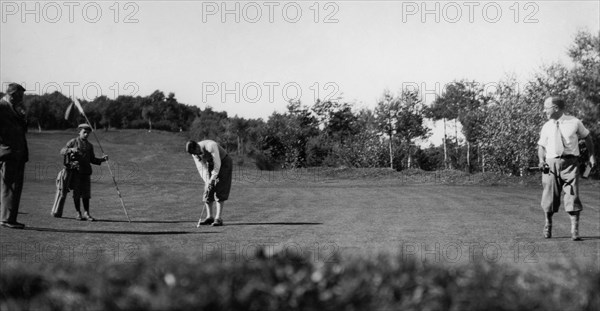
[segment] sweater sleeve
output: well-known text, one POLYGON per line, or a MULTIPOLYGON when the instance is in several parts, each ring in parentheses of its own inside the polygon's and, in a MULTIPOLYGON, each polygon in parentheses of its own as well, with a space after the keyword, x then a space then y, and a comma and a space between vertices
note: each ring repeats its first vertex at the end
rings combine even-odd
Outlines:
POLYGON ((192 157, 195 163, 197 169, 201 177, 206 184, 208 184, 209 180, 209 175, 208 164, 205 162, 198 159, 198 156, 192 155, 192 157))
POLYGON ((90 163, 97 165, 102 165, 100 164, 104 161, 103 160, 102 158, 97 158, 95 155, 93 145, 89 144, 90 150, 90 163))
POLYGON ((218 144, 216 143, 211 143, 206 146, 206 150, 211 154, 213 161, 214 166, 210 176, 211 176, 210 180, 216 180, 220 171, 221 163, 221 159, 218 144))

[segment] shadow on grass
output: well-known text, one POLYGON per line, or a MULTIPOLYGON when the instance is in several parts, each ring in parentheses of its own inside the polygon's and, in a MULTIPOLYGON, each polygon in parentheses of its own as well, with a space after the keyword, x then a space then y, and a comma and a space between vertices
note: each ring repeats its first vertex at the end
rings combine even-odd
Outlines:
MULTIPOLYGON (((160 224, 158 223, 196 223, 196 221, 182 220, 167 220, 163 221, 155 220, 132 220, 131 223, 145 223, 149 224, 154 223, 160 224)), ((96 219, 95 222, 99 222, 118 223, 128 223, 128 221, 126 220, 121 220, 101 219, 96 219)))
MULTIPOLYGON (((144 223, 148 224, 157 223, 155 224, 164 223, 196 223, 196 221, 191 220, 167 220, 163 221, 157 220, 132 220, 131 223, 144 223)), ((101 219, 95 218, 94 222, 118 223, 129 223, 129 221, 125 220, 103 219, 101 219)), ((60 217, 58 218, 69 220, 76 220, 75 218, 71 217, 60 217)))
POLYGON ((237 223, 226 223, 225 225, 229 226, 242 225, 287 225, 291 226, 300 225, 321 225, 324 223, 310 222, 239 222, 237 223))
POLYGON ((196 231, 137 231, 127 230, 129 231, 121 230, 113 230, 115 231, 107 230, 93 230, 71 229, 42 228, 36 227, 26 227, 22 230, 40 231, 47 232, 72 233, 80 233, 103 234, 120 234, 143 235, 170 235, 193 234, 199 234, 216 233, 218 232, 196 231))
MULTIPOLYGON (((580 236, 581 240, 581 241, 592 240, 600 240, 600 236, 580 236)), ((571 241, 571 236, 560 236, 556 237, 554 236, 550 239, 547 240, 567 240, 571 241)))

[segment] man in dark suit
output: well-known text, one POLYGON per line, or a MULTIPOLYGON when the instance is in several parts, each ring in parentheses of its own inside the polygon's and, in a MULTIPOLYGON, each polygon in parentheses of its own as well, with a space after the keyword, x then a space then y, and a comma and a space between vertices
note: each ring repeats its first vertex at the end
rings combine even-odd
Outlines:
POLYGON ((4 227, 18 229, 23 229, 25 225, 17 221, 18 212, 23 185, 25 164, 28 160, 28 149, 26 137, 27 126, 25 116, 17 106, 22 103, 25 90, 20 84, 12 83, 8 85, 6 95, 0 101, 0 170, 1 174, 0 187, 0 203, 1 221, 0 225, 4 227))

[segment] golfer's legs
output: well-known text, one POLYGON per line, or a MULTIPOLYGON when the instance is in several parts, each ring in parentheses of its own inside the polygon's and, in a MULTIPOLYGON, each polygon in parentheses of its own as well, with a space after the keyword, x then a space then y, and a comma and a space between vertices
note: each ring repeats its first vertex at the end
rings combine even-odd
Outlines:
POLYGON ((579 197, 578 180, 579 182, 579 168, 577 164, 577 160, 573 159, 568 162, 564 170, 561 172, 561 176, 564 181, 563 191, 564 193, 564 205, 565 211, 570 212, 576 212, 581 211, 583 207, 579 197))
POLYGON ((220 219, 221 217, 221 213, 224 206, 224 202, 217 202, 216 205, 216 212, 215 217, 216 219, 220 219))
POLYGON ((552 171, 548 174, 543 174, 542 177, 543 191, 541 201, 541 206, 545 213, 553 212, 557 212, 559 208, 560 204, 560 192, 561 190, 560 179, 553 173, 557 171, 552 171))
POLYGON ((1 173, 0 184, 0 198, 1 220, 4 222, 16 222, 18 213, 24 178, 24 169, 25 163, 21 161, 9 161, 5 162, 0 162, 0 169, 1 173))
POLYGON ((205 202, 205 206, 207 215, 207 218, 212 218, 212 211, 211 213, 212 207, 214 202, 205 202))

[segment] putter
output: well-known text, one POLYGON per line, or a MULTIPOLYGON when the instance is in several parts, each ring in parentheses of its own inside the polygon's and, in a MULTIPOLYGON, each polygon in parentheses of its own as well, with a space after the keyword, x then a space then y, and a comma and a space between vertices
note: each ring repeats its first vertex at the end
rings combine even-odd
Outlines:
POLYGON ((202 216, 203 218, 204 211, 206 207, 204 206, 203 206, 199 220, 196 227, 198 228, 200 227, 200 223, 202 220, 202 216))
POLYGON ((526 170, 531 171, 539 171, 543 173, 544 174, 548 174, 550 170, 550 168, 547 164, 541 167, 530 167, 526 170))

